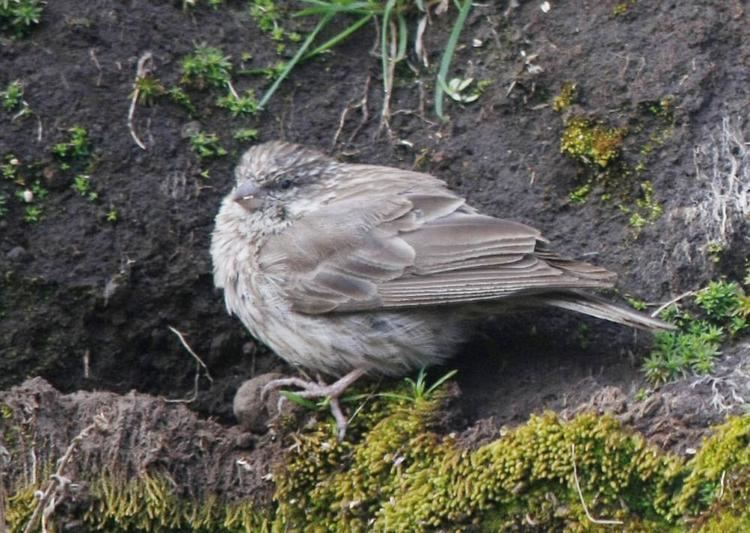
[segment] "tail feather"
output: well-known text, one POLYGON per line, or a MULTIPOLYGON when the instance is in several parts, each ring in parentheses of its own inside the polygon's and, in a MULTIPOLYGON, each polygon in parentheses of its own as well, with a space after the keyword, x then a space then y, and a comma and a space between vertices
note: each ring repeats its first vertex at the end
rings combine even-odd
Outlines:
POLYGON ((534 296, 533 299, 536 303, 565 309, 635 328, 647 330, 667 331, 676 329, 674 325, 631 309, 620 306, 596 295, 575 291, 567 291, 556 293, 547 293, 534 296))

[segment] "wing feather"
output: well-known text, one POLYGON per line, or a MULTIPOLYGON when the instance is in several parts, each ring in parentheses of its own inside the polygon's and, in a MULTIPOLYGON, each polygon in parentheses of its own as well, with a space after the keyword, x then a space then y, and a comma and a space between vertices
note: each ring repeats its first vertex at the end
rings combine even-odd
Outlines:
POLYGON ((520 223, 479 214, 437 180, 426 175, 404 171, 402 176, 394 176, 394 170, 368 166, 358 173, 370 179, 362 188, 363 194, 356 194, 356 183, 329 204, 293 223, 278 234, 269 237, 260 250, 259 266, 278 286, 295 310, 311 314, 467 303, 572 288, 599 288, 612 286, 614 273, 586 263, 564 259, 551 252, 537 230, 520 223), (403 177, 413 178, 420 192, 410 192, 403 177))

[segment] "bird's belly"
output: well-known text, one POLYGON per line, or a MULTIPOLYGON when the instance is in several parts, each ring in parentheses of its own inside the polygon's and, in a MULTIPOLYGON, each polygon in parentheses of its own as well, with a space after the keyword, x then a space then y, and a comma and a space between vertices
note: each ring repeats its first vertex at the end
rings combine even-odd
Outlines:
POLYGON ((276 353, 292 365, 300 366, 313 371, 338 376, 357 368, 364 369, 372 374, 403 375, 414 369, 440 363, 452 354, 463 339, 461 323, 451 321, 445 313, 401 312, 371 312, 340 314, 308 315, 277 307, 258 313, 245 324, 253 333, 276 353))

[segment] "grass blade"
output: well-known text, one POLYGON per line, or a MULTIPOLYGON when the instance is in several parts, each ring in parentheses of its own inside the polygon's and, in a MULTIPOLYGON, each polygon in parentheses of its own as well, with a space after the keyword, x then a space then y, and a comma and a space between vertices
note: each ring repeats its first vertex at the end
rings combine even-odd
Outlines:
POLYGON ((288 63, 282 72, 272 85, 266 92, 259 103, 258 109, 262 110, 266 104, 277 90, 281 83, 289 74, 292 70, 301 60, 317 35, 330 21, 335 14, 331 12, 325 15, 318 23, 311 33, 306 38, 293 58, 288 63))
POLYGON ((472 6, 472 0, 464 0, 464 4, 460 8, 459 14, 454 25, 442 57, 437 79, 435 94, 435 113, 439 118, 444 119, 443 104, 445 90, 447 86, 446 79, 457 43, 469 12, 472 6))
POLYGON ((335 36, 319 46, 305 56, 305 59, 318 55, 332 48, 345 40, 368 22, 372 19, 373 15, 372 14, 368 14, 335 36))

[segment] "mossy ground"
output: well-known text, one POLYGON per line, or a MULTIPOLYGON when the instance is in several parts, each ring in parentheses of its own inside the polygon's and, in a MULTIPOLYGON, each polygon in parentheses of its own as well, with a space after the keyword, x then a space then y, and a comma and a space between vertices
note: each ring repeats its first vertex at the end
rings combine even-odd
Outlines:
MULTIPOLYGON (((439 431, 438 422, 445 399, 440 390, 430 398, 408 399, 369 397, 355 415, 346 440, 338 442, 332 422, 324 421, 300 433, 287 435, 288 447, 283 462, 276 466, 274 501, 266 507, 230 500, 213 493, 191 498, 189 487, 180 487, 156 467, 130 480, 93 468, 67 490, 66 503, 47 519, 49 525, 79 524, 89 530, 124 531, 345 531, 502 530, 532 527, 545 530, 585 531, 598 529, 591 519, 612 520, 627 530, 658 531, 697 529, 716 532, 727 526, 750 525, 750 416, 736 417, 719 426, 691 460, 664 452, 611 417, 584 413, 568 421, 551 412, 532 417, 528 422, 479 447, 468 447, 453 434, 439 431)), ((19 485, 7 498, 6 519, 12 531, 20 531, 34 511, 36 485, 19 485)), ((5 437, 10 436, 10 410, 4 409, 5 437)), ((3 439, 11 453, 16 453, 12 439, 3 439)))

